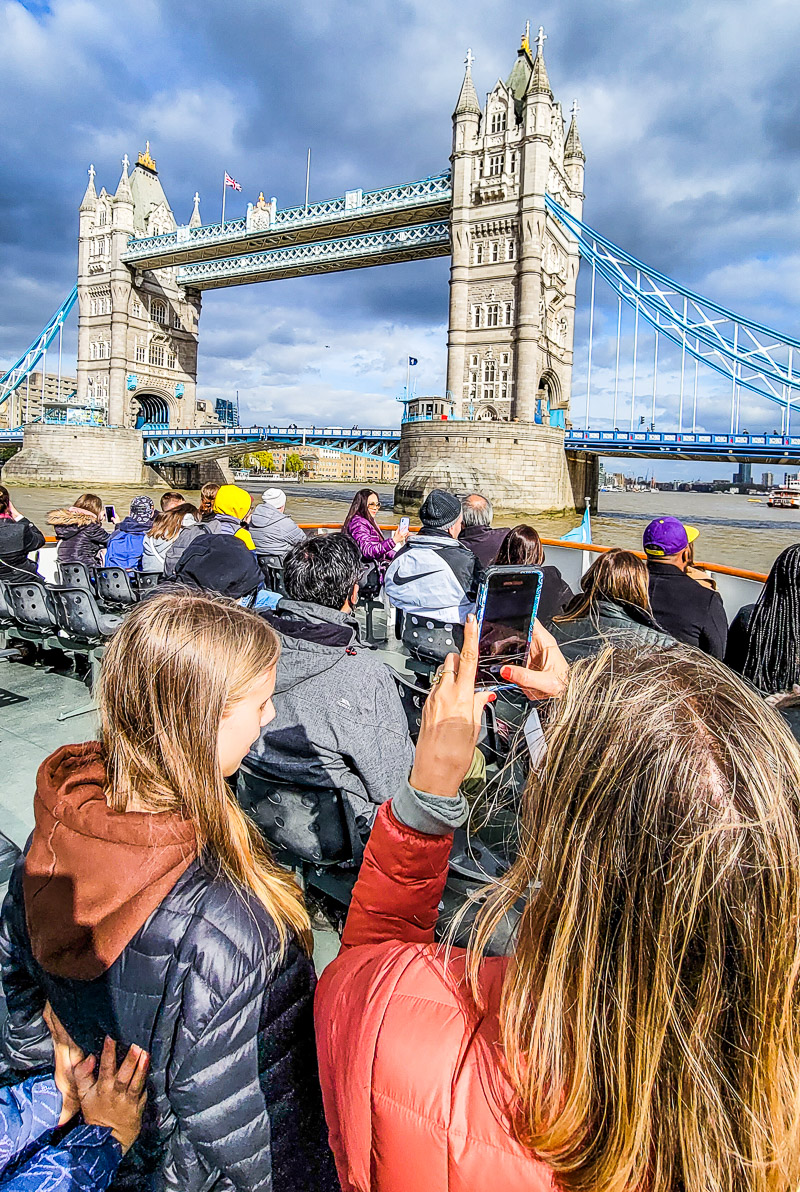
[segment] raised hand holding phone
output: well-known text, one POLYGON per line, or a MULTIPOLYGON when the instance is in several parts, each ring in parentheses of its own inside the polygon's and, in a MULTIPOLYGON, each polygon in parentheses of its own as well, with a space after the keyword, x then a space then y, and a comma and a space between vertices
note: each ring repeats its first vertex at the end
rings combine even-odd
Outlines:
POLYGON ((541 700, 559 696, 566 686, 569 674, 569 665, 555 639, 538 620, 534 624, 526 667, 512 665, 504 666, 500 672, 503 679, 516 685, 532 700, 541 700))
POLYGON ((472 762, 485 705, 496 698, 495 692, 475 691, 475 680, 478 661, 478 624, 475 616, 470 614, 464 628, 464 642, 461 654, 449 654, 423 709, 421 725, 410 782, 419 791, 454 798, 472 762))

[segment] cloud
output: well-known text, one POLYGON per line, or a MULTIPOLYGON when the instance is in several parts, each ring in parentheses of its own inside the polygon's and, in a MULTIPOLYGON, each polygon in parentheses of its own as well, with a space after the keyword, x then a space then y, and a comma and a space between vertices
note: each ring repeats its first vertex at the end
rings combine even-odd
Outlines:
MULTIPOLYGON (((192 14, 168 0, 28 0, 0 0, 0 144, 0 357, 7 362, 22 352, 74 282, 78 207, 90 160, 106 188, 116 187, 123 152, 133 157, 148 138, 176 217, 186 220, 197 188, 206 222, 218 214, 222 171, 228 169, 245 187, 227 209, 237 215, 262 189, 285 206, 303 200, 307 148, 312 150, 311 199, 421 178, 446 166, 464 53, 472 45, 479 96, 511 69, 526 15, 544 23, 550 81, 565 110, 576 95, 587 162, 585 218, 637 257, 741 313, 792 334, 798 323, 800 240, 800 95, 794 50, 800 39, 800 8, 780 0, 708 0, 656 5, 619 0, 545 0, 534 14, 516 5, 491 9, 476 0, 373 0, 367 5, 334 5, 332 1, 194 0, 192 14)), ((231 396, 237 385, 249 416, 353 422, 396 420, 406 354, 417 355, 419 389, 442 392, 446 359, 447 261, 438 260, 207 294, 201 319, 200 386, 205 397, 231 396)), ((598 287, 591 405, 594 418, 612 420, 617 310, 614 295, 598 287)), ((588 274, 582 271, 572 415, 580 423, 586 395, 588 274)), ((656 421, 677 420, 680 362, 665 347, 657 386, 656 421)), ((725 382, 712 376, 699 384, 703 424, 723 428, 729 417, 725 382)), ((640 335, 634 415, 652 414, 652 339, 640 335)), ((632 328, 625 326, 620 356, 629 372, 616 382, 619 419, 624 395, 630 417, 632 328)), ((746 397, 741 415, 771 427, 774 407, 746 397)))

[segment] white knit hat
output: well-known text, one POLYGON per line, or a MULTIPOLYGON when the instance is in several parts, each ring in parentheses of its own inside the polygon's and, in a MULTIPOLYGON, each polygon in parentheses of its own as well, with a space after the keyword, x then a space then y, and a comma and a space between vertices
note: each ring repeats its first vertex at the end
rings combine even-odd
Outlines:
POLYGON ((286 504, 287 497, 285 492, 278 488, 267 488, 262 495, 262 501, 267 504, 279 510, 283 509, 286 504))

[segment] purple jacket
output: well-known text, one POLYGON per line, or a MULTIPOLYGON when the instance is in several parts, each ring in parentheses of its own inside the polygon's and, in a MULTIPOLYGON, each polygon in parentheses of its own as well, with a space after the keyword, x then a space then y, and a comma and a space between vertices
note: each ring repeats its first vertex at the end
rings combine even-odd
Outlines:
POLYGON ((356 515, 349 524, 346 531, 356 543, 364 560, 369 561, 387 562, 393 558, 397 548, 396 543, 390 538, 385 540, 379 530, 366 518, 360 515, 356 515))

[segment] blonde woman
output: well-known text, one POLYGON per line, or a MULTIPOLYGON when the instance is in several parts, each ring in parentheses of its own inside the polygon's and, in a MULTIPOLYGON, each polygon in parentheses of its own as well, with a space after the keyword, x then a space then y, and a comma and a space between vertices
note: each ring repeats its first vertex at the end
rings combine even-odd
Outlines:
POLYGON ((800 1177, 800 749, 779 717, 719 663, 691 649, 606 651, 569 669, 550 635, 537 630, 533 671, 509 667, 507 677, 538 698, 558 693, 546 730, 547 757, 523 797, 520 856, 506 877, 488 889, 469 950, 435 948, 432 941, 454 828, 466 815, 458 787, 471 761, 486 695, 474 694, 478 631, 471 621, 457 668, 451 655, 435 692, 426 704, 410 784, 379 810, 353 896, 341 953, 320 979, 316 1008, 323 1094, 343 1192, 469 1192, 486 1187, 521 1192, 796 1192, 800 1177), (512 955, 489 957, 486 945, 508 911, 521 911, 512 955))
POLYGON ((312 1024, 313 973, 308 916, 294 880, 276 865, 225 783, 274 712, 271 700, 280 645, 264 620, 225 600, 162 593, 135 607, 107 648, 98 689, 101 741, 60 747, 40 766, 35 797, 36 826, 29 849, 14 875, 4 909, 0 948, 9 1018, 4 1027, 5 1066, 21 1070, 51 1065, 52 1050, 40 1015, 47 1000, 82 1050, 99 1054, 105 1034, 151 1052, 150 1107, 139 1141, 121 1167, 120 1186, 204 1190, 211 1187, 300 1192, 336 1187, 320 1102, 312 1024))

